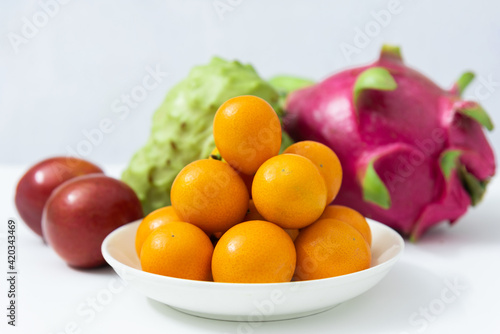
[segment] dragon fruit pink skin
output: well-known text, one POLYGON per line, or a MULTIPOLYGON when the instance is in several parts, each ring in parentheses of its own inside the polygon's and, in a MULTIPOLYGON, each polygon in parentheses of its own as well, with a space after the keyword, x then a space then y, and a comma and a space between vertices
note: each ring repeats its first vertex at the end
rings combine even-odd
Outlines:
POLYGON ((426 77, 404 65, 398 47, 384 46, 379 60, 368 66, 351 69, 338 73, 315 85, 294 91, 287 97, 286 104, 285 130, 296 140, 315 140, 330 146, 337 154, 342 164, 344 175, 342 187, 334 203, 352 207, 368 217, 384 223, 398 231, 405 236, 415 240, 430 227, 444 220, 455 221, 466 212, 468 207, 480 201, 488 181, 495 173, 495 162, 493 152, 482 131, 482 125, 490 130, 494 128, 487 114, 477 103, 460 99, 460 94, 474 76, 470 73, 464 74, 449 91, 442 89, 426 77))

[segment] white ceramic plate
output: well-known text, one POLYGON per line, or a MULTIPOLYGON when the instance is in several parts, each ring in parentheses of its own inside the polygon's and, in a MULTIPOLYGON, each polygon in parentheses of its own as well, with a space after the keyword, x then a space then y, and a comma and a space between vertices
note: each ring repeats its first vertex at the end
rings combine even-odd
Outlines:
POLYGON ((380 223, 368 220, 372 231, 372 265, 369 269, 346 275, 325 279, 287 283, 253 284, 218 283, 174 278, 143 272, 140 268, 140 262, 135 251, 135 234, 140 221, 133 222, 117 229, 107 236, 102 245, 102 252, 105 259, 113 268, 119 276, 146 296, 183 312, 197 316, 215 319, 238 321, 264 321, 290 319, 309 315, 324 311, 365 292, 374 286, 386 275, 402 254, 404 242, 400 235, 390 228, 380 223))

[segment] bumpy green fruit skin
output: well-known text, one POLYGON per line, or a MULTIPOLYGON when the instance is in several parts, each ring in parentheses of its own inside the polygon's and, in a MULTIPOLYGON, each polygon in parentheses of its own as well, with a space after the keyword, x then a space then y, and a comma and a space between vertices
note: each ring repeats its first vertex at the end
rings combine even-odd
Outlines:
MULTIPOLYGON (((168 93, 164 101, 154 114, 151 134, 146 144, 132 158, 129 165, 122 175, 122 180, 128 184, 136 193, 140 200, 145 214, 163 206, 170 205, 170 191, 174 178, 184 166, 195 160, 208 157, 215 146, 212 133, 213 118, 219 106, 227 100, 236 96, 245 95, 254 95, 262 98, 271 104, 277 113, 281 116, 280 96, 274 88, 260 77, 251 65, 242 64, 236 61, 228 61, 215 57, 206 65, 194 67, 186 78, 171 89, 168 93)), ((289 137, 284 143, 290 144, 289 137)))

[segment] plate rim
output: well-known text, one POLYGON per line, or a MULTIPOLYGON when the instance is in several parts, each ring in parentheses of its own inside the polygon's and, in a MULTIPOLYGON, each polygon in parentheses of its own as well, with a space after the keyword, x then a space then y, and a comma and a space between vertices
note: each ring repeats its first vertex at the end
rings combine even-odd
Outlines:
POLYGON ((138 225, 143 219, 140 219, 126 224, 114 230, 106 236, 101 245, 101 252, 105 260, 113 269, 122 266, 131 271, 136 275, 143 275, 143 277, 179 285, 192 285, 189 287, 205 288, 216 287, 220 288, 239 289, 253 287, 264 287, 269 288, 293 286, 305 287, 312 285, 335 283, 341 285, 350 283, 354 280, 360 280, 370 273, 376 274, 378 272, 398 261, 404 252, 405 242, 401 235, 389 226, 371 219, 366 218, 369 225, 384 229, 395 236, 398 242, 400 248, 396 254, 386 261, 366 269, 356 272, 338 276, 312 280, 274 283, 234 283, 192 280, 160 275, 143 271, 132 267, 114 258, 107 250, 112 239, 118 234, 123 232, 123 230, 132 228, 134 224, 138 225))

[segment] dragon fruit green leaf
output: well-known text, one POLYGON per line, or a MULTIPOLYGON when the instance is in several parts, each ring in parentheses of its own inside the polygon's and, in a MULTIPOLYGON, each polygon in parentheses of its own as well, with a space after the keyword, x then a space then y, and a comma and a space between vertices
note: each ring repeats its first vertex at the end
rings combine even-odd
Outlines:
POLYGON ((390 59, 393 61, 398 61, 402 62, 403 61, 401 51, 399 46, 385 44, 385 45, 382 46, 381 51, 381 58, 390 59))
POLYGON ((457 95, 461 96, 465 90, 468 85, 472 82, 475 76, 473 72, 464 72, 459 78, 455 84, 452 88, 452 91, 455 91, 457 95))
POLYGON ((353 94, 353 99, 356 106, 360 93, 365 90, 369 89, 391 91, 396 89, 397 85, 392 76, 385 68, 379 67, 374 67, 364 71, 358 76, 356 81, 354 85, 353 94))
POLYGON ((375 170, 373 160, 368 165, 362 182, 363 194, 363 199, 366 201, 371 202, 387 210, 391 205, 391 201, 389 192, 383 182, 380 178, 375 170))
POLYGON ((446 179, 449 180, 452 170, 457 168, 458 166, 458 159, 461 155, 461 151, 459 150, 447 150, 442 153, 442 154, 439 161, 442 172, 446 179))
POLYGON ((482 107, 482 106, 475 102, 469 101, 460 101, 456 103, 456 111, 465 115, 475 120, 480 124, 490 131, 494 130, 494 126, 491 119, 487 113, 482 107))
POLYGON ((474 206, 478 204, 482 199, 486 191, 486 187, 489 181, 490 180, 486 180, 480 181, 473 175, 467 171, 466 167, 461 166, 460 171, 461 180, 470 196, 472 205, 474 206))

